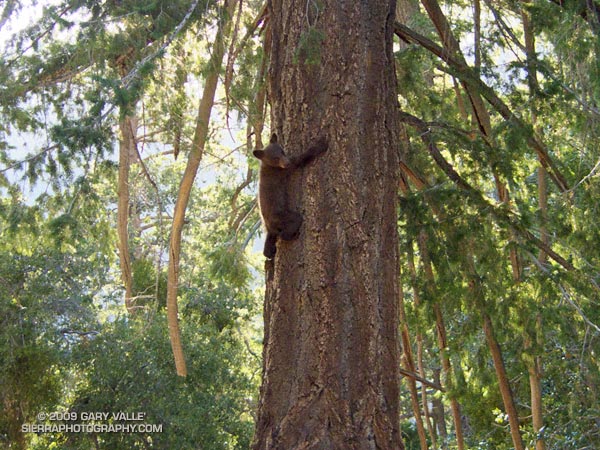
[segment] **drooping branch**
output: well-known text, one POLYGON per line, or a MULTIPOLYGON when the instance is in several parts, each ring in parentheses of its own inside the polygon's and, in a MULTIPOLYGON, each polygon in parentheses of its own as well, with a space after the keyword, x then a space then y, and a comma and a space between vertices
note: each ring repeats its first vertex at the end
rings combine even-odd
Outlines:
POLYGON ((247 217, 247 211, 239 211, 243 207, 237 205, 237 201, 239 196, 244 189, 252 183, 253 177, 253 172, 250 165, 247 170, 246 176, 240 185, 237 186, 232 196, 230 203, 232 212, 228 222, 228 228, 236 234, 243 219, 247 217))
POLYGON ((423 384, 441 392, 445 392, 445 389, 437 383, 426 379, 419 375, 404 368, 400 368, 399 370, 402 375, 413 379, 423 384))
POLYGON ((491 215, 497 220, 507 225, 520 236, 548 254, 554 260, 563 267, 570 271, 575 271, 575 267, 563 257, 552 249, 549 245, 545 243, 520 224, 515 218, 511 217, 511 213, 507 213, 494 206, 489 200, 485 199, 481 193, 460 176, 452 166, 443 156, 441 152, 433 141, 430 131, 425 122, 418 118, 405 112, 401 112, 400 117, 403 122, 410 125, 419 131, 421 138, 426 145, 431 156, 439 167, 448 177, 452 181, 462 190, 468 194, 470 200, 483 210, 490 211, 491 215))
POLYGON ((461 61, 450 52, 429 39, 401 24, 395 22, 395 33, 402 39, 408 42, 418 44, 443 60, 460 80, 477 90, 494 108, 505 120, 509 121, 522 131, 526 132, 528 145, 536 152, 542 164, 548 171, 549 176, 563 194, 570 189, 565 178, 549 155, 546 148, 522 119, 512 112, 510 108, 496 94, 493 89, 484 83, 467 64, 461 61))
POLYGON ((165 49, 169 46, 178 35, 187 23, 195 10, 200 0, 195 0, 193 4, 192 4, 184 17, 159 48, 154 52, 148 55, 138 62, 134 67, 121 81, 125 87, 129 86, 134 79, 137 78, 140 71, 145 65, 163 53, 165 49))
MULTIPOLYGON (((600 6, 596 1, 590 0, 585 0, 585 6, 577 11, 578 15, 586 21, 597 35, 600 34, 600 6)), ((554 3, 564 8, 567 2, 564 0, 550 0, 554 3)))
POLYGON ((0 173, 8 172, 10 170, 19 168, 23 164, 34 160, 41 157, 45 154, 53 151, 59 149, 59 144, 55 144, 46 147, 35 154, 27 157, 23 159, 12 163, 6 167, 0 169, 0 173))

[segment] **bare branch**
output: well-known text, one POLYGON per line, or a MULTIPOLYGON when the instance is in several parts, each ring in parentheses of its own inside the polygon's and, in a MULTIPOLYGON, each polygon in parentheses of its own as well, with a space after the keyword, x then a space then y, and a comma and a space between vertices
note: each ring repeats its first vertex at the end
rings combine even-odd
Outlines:
POLYGON ((401 374, 405 376, 413 379, 417 381, 435 389, 442 392, 446 392, 444 388, 438 384, 428 380, 410 371, 403 368, 400 368, 399 370, 401 374))

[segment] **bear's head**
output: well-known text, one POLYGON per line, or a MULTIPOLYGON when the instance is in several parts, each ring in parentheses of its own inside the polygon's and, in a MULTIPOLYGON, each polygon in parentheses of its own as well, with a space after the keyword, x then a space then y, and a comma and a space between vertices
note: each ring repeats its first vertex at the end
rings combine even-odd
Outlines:
POLYGON ((254 150, 253 155, 261 161, 261 163, 271 167, 285 169, 290 166, 290 161, 283 149, 277 142, 277 137, 274 133, 271 138, 270 143, 267 147, 262 150, 254 150))

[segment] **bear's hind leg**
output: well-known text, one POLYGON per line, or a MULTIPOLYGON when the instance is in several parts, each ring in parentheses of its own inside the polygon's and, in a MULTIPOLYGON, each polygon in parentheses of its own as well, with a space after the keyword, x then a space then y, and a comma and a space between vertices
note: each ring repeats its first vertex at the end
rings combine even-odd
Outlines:
POLYGON ((297 238, 299 233, 300 228, 303 221, 302 215, 297 212, 293 211, 289 211, 284 220, 282 221, 285 225, 283 229, 280 234, 280 237, 284 240, 293 240, 297 238))
POLYGON ((276 253, 276 241, 277 235, 272 233, 268 232, 266 238, 263 253, 266 258, 270 259, 274 257, 276 253))

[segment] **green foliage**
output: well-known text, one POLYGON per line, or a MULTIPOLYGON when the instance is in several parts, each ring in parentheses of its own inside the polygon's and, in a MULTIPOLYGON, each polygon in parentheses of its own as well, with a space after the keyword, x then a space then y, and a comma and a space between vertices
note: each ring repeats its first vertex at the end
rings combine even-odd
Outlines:
MULTIPOLYGON (((596 193, 599 130, 597 110, 599 33, 595 13, 585 9, 584 3, 532 2, 528 3, 482 4, 481 77, 524 125, 500 116, 493 104, 484 104, 490 113, 491 135, 483 137, 474 120, 468 95, 448 74, 462 75, 420 46, 400 43, 396 55, 401 103, 406 111, 430 123, 428 132, 408 130, 411 147, 405 163, 426 182, 426 188, 416 188, 414 183, 401 197, 400 237, 405 249, 411 249, 416 258, 416 277, 405 263, 402 269, 406 306, 411 333, 421 333, 427 378, 433 377, 441 361, 433 305, 439 305, 445 325, 454 383, 442 397, 446 406, 453 395, 460 403, 465 420, 468 449, 512 449, 496 374, 482 329, 482 313, 490 315, 521 419, 530 415, 528 367, 537 356, 541 362, 545 431, 547 448, 597 447, 599 441, 589 417, 597 417, 598 378, 598 275, 600 268, 597 249, 598 223, 596 193), (530 142, 535 135, 574 190, 562 195, 548 177, 548 208, 541 211, 538 187, 539 159, 530 142), (524 53, 521 8, 526 8, 531 15, 537 46, 537 90, 530 92, 527 77, 530 68, 524 53), (541 262, 539 248, 500 216, 540 237, 542 228, 549 231, 551 247, 577 268, 568 271, 551 259, 541 262), (456 172, 488 201, 485 208, 479 197, 447 181, 448 177, 432 159, 427 146, 430 138, 456 172), (498 180, 508 187, 511 204, 501 204, 498 192, 498 180), (511 256, 517 254, 520 270, 518 283, 514 278, 511 256), (423 274, 431 260, 432 276, 423 274)), ((470 63, 473 23, 471 6, 451 2, 443 10, 470 63)), ((434 41, 440 41, 428 18, 424 24, 422 13, 415 13, 409 26, 434 41)), ((530 421, 520 422, 525 444, 533 447, 536 437, 530 421)))
MULTIPOLYGON (((34 236, 27 227, 5 228, 6 222, 0 220, 4 244, 0 247, 0 396, 6 412, 0 419, 0 443, 22 442, 21 422, 35 423, 37 413, 44 409, 53 410, 60 404, 67 367, 65 363, 65 352, 68 348, 72 330, 84 330, 94 324, 91 293, 103 282, 101 260, 94 261, 87 247, 74 252, 64 251, 49 244, 52 240, 43 227, 37 228, 34 236), (4 239, 10 236, 10 241, 4 239)), ((21 210, 28 211, 27 207, 20 205, 21 210)))
MULTIPOLYGON (((165 319, 167 241, 179 185, 195 132, 199 92, 209 68, 210 42, 219 2, 201 1, 175 36, 192 2, 157 0, 91 1, 67 0, 51 3, 39 2, 40 19, 7 38, 0 60, 0 395, 5 413, 0 418, 0 445, 18 448, 181 448, 226 449, 249 448, 259 373, 260 324, 258 252, 251 248, 259 223, 255 200, 257 161, 246 161, 251 145, 229 150, 247 137, 246 119, 254 126, 265 119, 256 94, 265 87, 266 57, 258 31, 238 34, 226 72, 227 107, 218 100, 200 170, 186 213, 178 302, 189 375, 185 381, 175 378, 165 319), (127 114, 138 119, 137 150, 130 155, 129 244, 138 317, 122 318, 122 290, 115 241, 119 124, 127 114), (146 412, 146 423, 163 424, 163 432, 153 434, 21 434, 20 423, 34 422, 39 411, 146 412), (244 180, 248 163, 255 173, 244 180)), ((477 73, 516 116, 506 121, 489 101, 491 134, 485 137, 472 115, 471 100, 459 78, 462 74, 419 45, 395 42, 395 59, 401 108, 427 122, 428 130, 405 130, 410 146, 403 160, 425 184, 424 188, 408 178, 410 190, 401 194, 399 226, 402 254, 413 254, 415 273, 403 257, 401 271, 408 325, 413 339, 420 334, 425 377, 443 385, 445 392, 428 392, 446 410, 441 419, 449 433, 447 446, 455 445, 449 410, 450 397, 460 401, 468 449, 512 449, 496 374, 482 328, 483 314, 491 318, 518 408, 523 438, 531 448, 536 437, 530 422, 528 366, 540 358, 547 448, 598 448, 600 365, 598 360, 600 225, 598 161, 600 83, 598 15, 584 2, 482 2, 481 67, 473 67, 469 83, 477 73), (529 141, 536 135, 572 189, 562 194, 548 177, 548 208, 542 212, 538 190, 539 156, 529 141), (524 51, 522 11, 530 13, 537 45, 535 64, 538 85, 531 92, 527 78, 532 67, 524 51), (539 237, 547 229, 551 247, 575 267, 574 271, 540 255, 540 250, 523 230, 539 237), (431 157, 429 145, 434 145, 474 192, 456 185, 431 157), (448 346, 439 349, 436 308, 444 320, 448 346), (510 204, 500 203, 498 181, 509 189, 510 204), (445 353, 453 365, 449 381, 439 357, 445 353), (521 272, 515 281, 510 257, 517 254, 521 272)), ((472 2, 440 2, 470 65, 474 58, 472 2)), ((309 25, 294 49, 294 62, 310 70, 322 64, 323 30, 309 25)), ((443 45, 425 10, 416 9, 405 25, 443 45)), ((0 32, 13 19, 26 3, 10 0, 0 4, 0 32)), ((262 2, 244 2, 240 22, 250 31, 262 2)), ((414 425, 405 419, 401 425, 407 448, 420 448, 414 425)), ((403 391, 402 404, 408 411, 409 397, 403 391)))
POLYGON ((136 306, 143 306, 147 305, 151 306, 155 303, 154 307, 161 309, 166 308, 167 284, 167 275, 165 270, 161 271, 157 277, 156 262, 146 258, 135 259, 132 263, 132 288, 133 296, 136 297, 136 306))
POLYGON ((147 446, 166 448, 244 449, 249 447, 252 429, 251 405, 247 402, 256 386, 246 368, 253 363, 245 352, 235 331, 227 329, 220 332, 193 321, 183 330, 189 364, 189 376, 184 380, 173 376, 173 365, 165 317, 160 313, 147 323, 127 321, 121 318, 104 325, 101 332, 84 345, 80 345, 74 354, 74 367, 79 379, 67 410, 77 412, 79 416, 84 412, 145 412, 144 424, 163 425, 160 433, 106 433, 93 437, 84 433, 65 435, 44 435, 38 444, 39 448, 58 442, 62 448, 84 449, 89 448, 135 448, 147 446))
POLYGON ((300 36, 294 56, 294 61, 296 64, 300 62, 308 67, 321 65, 321 48, 326 36, 322 30, 311 26, 300 36))
MULTIPOLYGON (((0 266, 2 334, 4 343, 0 348, 0 394, 10 413, 0 420, 0 438, 4 444, 22 442, 29 448, 135 448, 149 445, 162 448, 244 449, 250 446, 259 370, 258 347, 255 329, 248 324, 258 313, 255 293, 247 287, 249 279, 246 257, 236 249, 239 259, 218 259, 208 247, 204 248, 207 261, 198 253, 186 256, 200 267, 219 267, 216 271, 201 269, 180 292, 185 344, 189 375, 185 381, 175 378, 165 315, 166 278, 163 268, 158 279, 158 299, 155 294, 157 278, 155 259, 149 256, 135 258, 132 265, 134 294, 146 312, 134 320, 119 318, 113 307, 113 294, 106 291, 113 283, 109 260, 103 256, 114 244, 101 221, 101 205, 115 194, 106 189, 114 180, 114 166, 104 165, 87 178, 77 180, 71 194, 40 197, 41 207, 26 207, 15 198, 0 202, 0 229, 5 238, 0 266), (38 413, 55 411, 145 412, 145 422, 164 426, 161 433, 112 433, 95 436, 86 433, 45 433, 38 436, 20 433, 21 423, 39 423, 38 413), (40 210, 53 218, 45 220, 40 216, 40 210), (35 234, 37 245, 31 248, 31 238, 35 234), (86 231, 93 231, 94 240, 86 231)), ((205 230, 214 242, 222 241, 225 228, 220 220, 213 220, 214 228, 205 230)), ((153 191, 142 183, 137 192, 142 198, 155 199, 153 191)), ((198 201, 192 214, 208 214, 206 201, 198 201)), ((155 239, 151 234, 140 236, 137 244, 155 239)), ((194 272, 194 266, 182 265, 188 275, 194 272)), ((223 203, 216 210, 227 211, 228 203, 223 203)), ((142 216, 151 206, 136 209, 142 216)), ((219 189, 209 194, 226 197, 219 189)))

